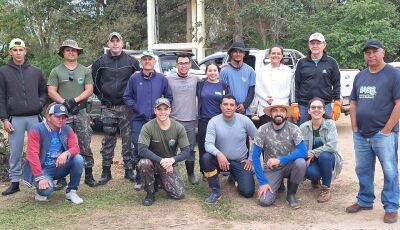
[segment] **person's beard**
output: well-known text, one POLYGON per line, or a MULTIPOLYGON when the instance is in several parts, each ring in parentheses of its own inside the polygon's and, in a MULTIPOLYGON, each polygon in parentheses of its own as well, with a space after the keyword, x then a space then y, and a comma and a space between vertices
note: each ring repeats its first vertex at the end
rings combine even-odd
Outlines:
POLYGON ((278 126, 284 123, 287 119, 287 117, 284 117, 280 115, 275 115, 277 116, 274 116, 272 121, 273 121, 274 124, 278 126))

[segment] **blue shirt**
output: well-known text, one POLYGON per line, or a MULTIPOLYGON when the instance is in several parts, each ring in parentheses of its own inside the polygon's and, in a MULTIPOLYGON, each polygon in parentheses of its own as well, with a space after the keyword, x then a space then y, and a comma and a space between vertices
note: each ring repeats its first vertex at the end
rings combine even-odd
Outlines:
POLYGON ((133 110, 133 116, 132 120, 150 120, 156 117, 153 110, 155 101, 159 98, 162 97, 168 98, 171 104, 173 99, 172 92, 164 75, 155 71, 150 74, 150 76, 146 76, 142 71, 134 73, 129 80, 123 96, 124 103, 133 110))
MULTIPOLYGON (((395 105, 395 100, 400 99, 400 71, 394 67, 386 64, 384 68, 377 73, 370 73, 368 69, 365 69, 357 74, 354 80, 353 87, 351 95, 351 99, 357 102, 356 112, 357 126, 362 135, 367 138, 374 136, 378 132, 385 126, 390 117, 395 105)), ((398 122, 391 131, 398 132, 398 122)))
MULTIPOLYGON (((229 88, 230 93, 235 97, 238 104, 242 104, 245 100, 247 96, 250 87, 255 85, 256 74, 253 68, 245 63, 239 68, 236 68, 231 65, 229 65, 223 68, 220 73, 220 77, 221 81, 225 83, 229 88)), ((249 106, 246 110, 245 115, 251 115, 251 109, 249 106)))
POLYGON ((54 166, 58 157, 63 151, 63 149, 61 141, 59 135, 59 131, 52 131, 51 134, 51 141, 48 152, 46 154, 44 165, 46 167, 54 166))
POLYGON ((199 114, 200 118, 205 118, 209 119, 221 113, 220 104, 222 100, 223 95, 227 94, 226 93, 224 89, 223 84, 222 82, 215 83, 207 82, 209 81, 204 81, 204 82, 201 89, 199 101, 200 108, 199 109, 199 114))

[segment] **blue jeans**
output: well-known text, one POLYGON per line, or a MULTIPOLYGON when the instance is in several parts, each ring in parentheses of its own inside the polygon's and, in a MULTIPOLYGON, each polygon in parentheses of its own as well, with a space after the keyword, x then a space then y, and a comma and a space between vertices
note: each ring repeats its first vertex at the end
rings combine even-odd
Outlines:
POLYGON ((66 190, 67 194, 71 190, 77 190, 80 183, 80 179, 83 171, 84 165, 84 160, 81 155, 77 155, 69 159, 68 159, 65 165, 61 167, 52 166, 43 168, 43 176, 50 181, 50 187, 46 189, 39 189, 38 182, 39 181, 35 181, 34 183, 36 190, 39 195, 49 197, 54 191, 54 187, 53 180, 54 180, 66 177, 69 173, 70 177, 70 181, 66 190))
MULTIPOLYGON (((299 126, 307 120, 309 114, 308 113, 308 105, 306 104, 300 104, 299 102, 299 107, 300 117, 298 122, 298 126, 299 126)), ((331 103, 329 103, 325 105, 325 114, 329 117, 331 117, 332 111, 331 103)))
MULTIPOLYGON (((255 191, 255 184, 253 174, 253 172, 244 169, 244 163, 242 163, 238 160, 229 160, 228 158, 229 164, 229 170, 235 181, 237 181, 238 185, 237 189, 240 195, 245 196, 243 197, 249 198, 253 196, 255 191)), ((221 171, 220 170, 217 158, 213 155, 209 153, 205 153, 201 158, 204 172, 211 172, 215 170, 221 171)))
POLYGON ((360 132, 353 132, 354 145, 356 161, 356 173, 359 180, 359 191, 357 197, 357 202, 360 206, 367 207, 372 207, 375 198, 374 191, 374 177, 376 157, 379 159, 384 175, 384 183, 383 190, 381 194, 381 200, 384 206, 385 212, 394 212, 398 210, 399 206, 399 188, 398 165, 398 160, 397 153, 395 151, 397 140, 395 140, 398 136, 394 133, 390 133, 390 135, 385 135, 379 132, 372 137, 368 138, 362 137, 360 132))
POLYGON ((200 172, 203 172, 203 167, 201 159, 204 154, 206 153, 205 146, 205 139, 207 127, 208 123, 210 119, 208 118, 202 118, 198 120, 198 130, 197 137, 199 153, 199 158, 200 172))
POLYGON ((332 174, 335 161, 334 153, 330 152, 322 152, 317 159, 316 157, 307 168, 306 173, 306 178, 310 180, 318 180, 322 178, 322 184, 328 186, 326 187, 330 187, 332 179, 332 174))

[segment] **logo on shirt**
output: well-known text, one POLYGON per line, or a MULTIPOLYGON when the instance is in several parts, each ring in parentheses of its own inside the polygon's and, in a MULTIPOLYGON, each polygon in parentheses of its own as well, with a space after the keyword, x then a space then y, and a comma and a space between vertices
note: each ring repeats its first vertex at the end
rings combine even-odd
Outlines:
POLYGON ((325 69, 323 69, 322 72, 323 74, 327 74, 327 70, 325 69))
POLYGON ((175 139, 171 139, 168 141, 168 145, 172 147, 175 146, 176 142, 176 140, 175 139))
POLYGON ((376 87, 374 86, 361 86, 359 92, 359 98, 369 99, 373 99, 375 96, 377 92, 376 91, 376 87))
POLYGON ((83 78, 79 78, 78 80, 78 84, 81 85, 83 85, 84 81, 84 79, 83 78))

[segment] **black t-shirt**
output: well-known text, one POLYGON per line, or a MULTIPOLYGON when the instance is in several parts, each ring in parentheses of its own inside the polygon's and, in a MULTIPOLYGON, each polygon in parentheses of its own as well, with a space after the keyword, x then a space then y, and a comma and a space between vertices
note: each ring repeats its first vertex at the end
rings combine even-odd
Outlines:
MULTIPOLYGON (((364 137, 371 137, 381 130, 385 125, 389 119, 395 104, 395 100, 400 99, 400 70, 386 64, 384 68, 377 73, 370 73, 368 69, 365 69, 356 75, 351 95, 351 99, 357 102, 356 116, 358 129, 364 137)), ((397 133, 399 128, 397 122, 392 131, 397 133)))

